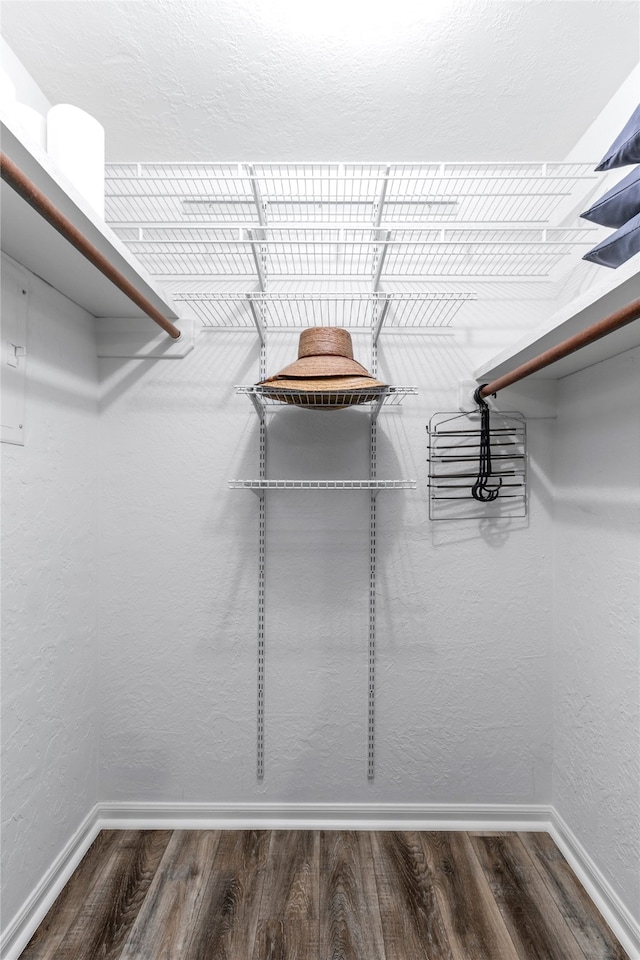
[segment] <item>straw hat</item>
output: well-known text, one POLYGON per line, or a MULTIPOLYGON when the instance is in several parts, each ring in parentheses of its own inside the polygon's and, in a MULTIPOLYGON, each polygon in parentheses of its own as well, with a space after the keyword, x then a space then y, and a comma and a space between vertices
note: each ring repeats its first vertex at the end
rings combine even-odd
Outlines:
POLYGON ((378 397, 386 385, 373 378, 361 364, 354 360, 351 336, 346 329, 331 327, 313 327, 304 330, 299 337, 298 359, 275 375, 260 382, 264 394, 279 401, 306 406, 334 409, 359 403, 370 402, 378 397))

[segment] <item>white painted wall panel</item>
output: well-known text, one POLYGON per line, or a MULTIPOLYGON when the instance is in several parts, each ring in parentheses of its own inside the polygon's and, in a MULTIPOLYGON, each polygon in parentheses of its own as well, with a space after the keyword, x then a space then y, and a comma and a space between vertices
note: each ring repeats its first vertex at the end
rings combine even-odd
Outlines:
POLYGON ((559 381, 559 411, 555 447, 555 577, 554 750, 553 803, 636 919, 640 914, 640 724, 638 694, 640 683, 640 396, 640 350, 633 350, 559 381))
MULTIPOLYGON (((91 317, 31 274, 28 310, 29 346, 25 447, 2 444, 2 737, 2 789, 3 925, 11 919, 44 875, 96 801, 98 735, 97 728, 98 673, 97 646, 97 425, 95 341, 91 317)), ((12 261, 2 257, 2 283, 10 283, 14 272, 12 261)))
MULTIPOLYGON (((102 800, 291 801, 547 802, 550 796, 551 632, 549 422, 531 423, 532 468, 535 478, 530 523, 432 525, 428 520, 425 426, 432 411, 456 407, 458 378, 469 374, 474 359, 451 340, 398 335, 382 349, 381 375, 396 383, 418 383, 421 394, 379 417, 379 478, 418 478, 418 490, 379 494, 377 763, 375 783, 366 780, 368 527, 368 496, 360 493, 272 493, 267 504, 266 778, 258 784, 255 773, 258 513, 253 493, 227 489, 227 479, 258 476, 258 420, 248 400, 233 393, 233 384, 257 380, 257 339, 250 334, 203 334, 193 353, 179 362, 100 361, 102 512, 101 620, 103 701, 100 796, 102 800)), ((367 419, 363 411, 321 413, 284 409, 270 417, 268 471, 274 477, 366 477, 368 468, 367 419)), ((268 369, 277 370, 296 354, 296 332, 276 341, 268 369)), ((366 362, 366 338, 355 337, 355 354, 366 362)))

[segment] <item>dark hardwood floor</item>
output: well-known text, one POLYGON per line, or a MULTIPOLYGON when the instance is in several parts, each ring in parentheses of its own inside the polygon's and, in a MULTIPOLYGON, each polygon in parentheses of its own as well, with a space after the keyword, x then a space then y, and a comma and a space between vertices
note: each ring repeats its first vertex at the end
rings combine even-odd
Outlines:
POLYGON ((21 960, 629 960, 547 833, 291 831, 102 831, 23 952, 21 960))

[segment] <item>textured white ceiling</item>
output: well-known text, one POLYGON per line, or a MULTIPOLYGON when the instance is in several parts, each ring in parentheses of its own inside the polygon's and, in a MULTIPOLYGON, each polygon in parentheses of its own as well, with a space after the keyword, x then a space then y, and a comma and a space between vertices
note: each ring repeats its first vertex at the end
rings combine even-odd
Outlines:
POLYGON ((0 7, 2 34, 52 102, 72 102, 94 115, 106 127, 108 160, 424 161, 562 160, 640 59, 640 2, 633 0, 418 0, 318 0, 316 8, 304 0, 127 0, 3 0, 0 7))

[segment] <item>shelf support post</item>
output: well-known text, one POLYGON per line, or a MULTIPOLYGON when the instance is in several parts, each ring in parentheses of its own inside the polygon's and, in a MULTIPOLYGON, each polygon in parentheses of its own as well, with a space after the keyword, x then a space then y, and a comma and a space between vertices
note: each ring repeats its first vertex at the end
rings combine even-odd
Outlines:
MULTIPOLYGON (((378 416, 382 406, 386 397, 386 394, 380 394, 380 395, 375 402, 371 414, 372 424, 374 427, 377 423, 378 416)), ((375 473, 370 475, 370 479, 375 479, 375 473)))
POLYGON ((377 231, 385 234, 384 238, 382 242, 382 247, 378 254, 376 268, 373 280, 373 292, 377 292, 379 287, 382 272, 388 249, 388 245, 391 235, 391 231, 387 230, 388 231, 377 231))
POLYGON ((266 226, 266 208, 261 195, 260 190, 255 172, 254 166, 248 163, 247 168, 251 184, 252 191, 257 210, 258 221, 261 227, 266 226))
MULTIPOLYGON (((257 670, 257 780, 264 780, 264 708, 265 692, 264 688, 265 678, 265 578, 266 540, 266 523, 265 492, 261 489, 259 497, 259 573, 258 596, 258 647, 257 670)), ((265 426, 261 422, 260 428, 261 434, 265 426)))
POLYGON ((383 208, 386 196, 390 171, 390 165, 387 165, 385 169, 384 178, 375 209, 375 222, 374 224, 375 228, 379 228, 382 220, 383 208))
POLYGON ((377 297, 378 315, 375 325, 373 336, 373 343, 377 346, 378 339, 385 319, 390 306, 391 299, 388 295, 384 300, 380 301, 377 297))
MULTIPOLYGON (((372 490, 370 496, 370 553, 369 576, 369 622, 368 645, 368 727, 367 774, 368 780, 374 780, 375 742, 375 651, 376 627, 376 491, 372 490)), ((376 420, 372 419, 371 423, 370 446, 370 480, 376 479, 377 471, 377 427, 376 420)))
MULTIPOLYGON (((258 314, 258 310, 256 308, 256 303, 251 294, 247 292, 246 297, 249 303, 249 304, 253 319, 255 325, 261 342, 261 347, 264 347, 265 343, 265 334, 264 317, 258 314)), ((260 312, 262 313, 262 308, 260 312)))
MULTIPOLYGON (((261 488, 259 499, 259 549, 258 596, 257 677, 257 764, 256 771, 258 780, 264 780, 264 723, 265 701, 265 607, 266 585, 266 501, 265 490, 261 488)), ((252 400, 260 417, 259 428, 259 478, 265 481, 267 474, 266 458, 267 450, 266 416, 263 409, 252 395, 252 400)), ((260 350, 260 380, 266 376, 266 341, 262 340, 260 350)))
POLYGON ((266 278, 258 242, 254 236, 254 231, 248 228, 247 233, 251 246, 260 288, 261 292, 266 292, 266 278))

